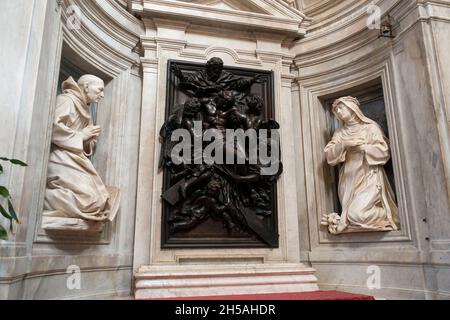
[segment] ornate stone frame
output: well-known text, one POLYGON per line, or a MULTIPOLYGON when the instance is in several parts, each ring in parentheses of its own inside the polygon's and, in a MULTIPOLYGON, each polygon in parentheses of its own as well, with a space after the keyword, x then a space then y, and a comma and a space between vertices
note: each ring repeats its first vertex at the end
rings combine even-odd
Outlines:
MULTIPOLYGON (((131 74, 140 77, 140 71, 135 60, 108 46, 93 34, 91 29, 82 22, 81 30, 70 30, 67 26, 68 15, 67 2, 63 2, 61 9, 60 33, 57 40, 58 44, 55 69, 52 79, 53 85, 51 102, 41 126, 45 133, 45 139, 42 147, 47 150, 43 159, 39 179, 39 189, 36 194, 43 195, 45 190, 47 173, 47 167, 51 140, 52 124, 51 120, 53 116, 57 90, 61 58, 64 46, 68 48, 80 58, 80 62, 88 66, 88 70, 99 74, 105 81, 105 100, 100 103, 100 109, 103 104, 110 108, 98 113, 99 121, 108 125, 104 127, 103 138, 97 148, 97 155, 93 158, 94 166, 101 168, 99 172, 103 179, 113 184, 121 182, 121 168, 117 165, 125 153, 119 150, 124 150, 126 118, 107 120, 111 114, 125 114, 127 94, 127 84, 131 74), (111 59, 112 54, 115 58, 111 59), (106 153, 109 157, 105 158, 106 153)), ((37 213, 34 236, 34 243, 42 244, 87 245, 111 245, 113 240, 112 233, 117 229, 120 222, 116 221, 106 224, 101 234, 88 233, 83 234, 58 232, 50 235, 42 228, 43 196, 36 199, 34 206, 37 213)), ((91 11, 83 10, 83 14, 97 14, 93 7, 91 11)), ((75 3, 82 8, 91 4, 83 2, 75 3)))
POLYGON ((405 185, 405 176, 404 159, 400 157, 401 151, 401 130, 398 120, 399 116, 396 112, 396 105, 393 82, 392 66, 388 57, 382 57, 383 53, 373 58, 380 62, 366 68, 361 67, 357 69, 347 68, 331 74, 322 75, 311 80, 298 78, 297 87, 292 94, 299 96, 301 127, 302 147, 305 157, 304 169, 305 177, 300 179, 306 182, 307 212, 309 223, 311 250, 321 249, 324 245, 343 244, 372 243, 381 245, 392 242, 410 244, 413 240, 410 219, 408 213, 410 209, 407 201, 408 197, 405 185), (333 209, 333 203, 331 198, 327 196, 325 166, 327 166, 323 150, 326 145, 324 133, 326 131, 325 110, 321 103, 321 97, 363 85, 379 78, 383 87, 389 129, 391 136, 391 146, 401 224, 401 231, 382 233, 346 234, 337 236, 329 234, 326 229, 320 226, 321 214, 333 209))
MULTIPOLYGON (((176 265, 183 261, 198 263, 216 261, 255 261, 271 263, 291 261, 299 261, 298 216, 295 200, 297 196, 295 188, 295 163, 293 145, 294 126, 291 108, 291 84, 294 77, 290 72, 293 57, 288 54, 282 46, 283 36, 254 32, 251 39, 244 38, 254 42, 255 49, 249 50, 222 45, 211 45, 191 42, 186 39, 186 30, 190 28, 190 24, 179 20, 151 19, 143 18, 146 25, 146 36, 142 36, 142 46, 145 53, 142 59, 144 78, 143 105, 141 119, 141 138, 138 186, 134 269, 138 270, 141 266, 160 264, 176 265), (226 65, 274 72, 275 102, 275 119, 282 126, 281 135, 281 148, 285 171, 278 183, 278 228, 280 236, 280 249, 254 249, 250 254, 247 250, 237 249, 207 250, 161 250, 161 204, 160 193, 163 183, 163 175, 157 170, 160 148, 158 137, 158 132, 164 121, 165 113, 167 64, 170 59, 205 63, 210 58, 215 56, 221 57, 226 65)), ((196 33, 207 36, 214 34, 206 27, 196 26, 196 33)), ((245 31, 236 31, 234 36, 244 36, 245 31)), ((218 33, 226 37, 226 32, 218 29, 218 33)))

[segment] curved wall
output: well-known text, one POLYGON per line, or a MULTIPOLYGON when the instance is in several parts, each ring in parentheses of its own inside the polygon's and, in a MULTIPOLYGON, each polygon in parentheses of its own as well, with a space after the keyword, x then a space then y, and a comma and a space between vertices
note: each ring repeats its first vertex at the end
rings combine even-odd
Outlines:
MULTIPOLYGON (((28 161, 30 170, 12 170, 10 177, 10 184, 22 222, 8 242, 2 244, 0 254, 0 298, 11 299, 47 299, 125 297, 131 296, 134 228, 139 134, 139 127, 134 125, 140 121, 142 82, 138 44, 143 28, 143 23, 128 12, 124 2, 108 0, 90 1, 70 1, 70 5, 76 5, 81 11, 81 28, 72 28, 75 16, 69 8, 69 1, 63 1, 60 7, 57 1, 32 1, 26 0, 21 9, 7 14, 19 14, 35 7, 34 15, 27 26, 16 30, 16 41, 23 38, 25 43, 33 44, 19 49, 26 53, 25 61, 28 67, 25 71, 20 91, 31 96, 15 109, 19 115, 16 121, 16 138, 9 141, 14 148, 13 156, 28 161), (67 236, 49 236, 41 227, 41 219, 49 153, 54 101, 58 85, 59 71, 61 57, 81 70, 98 75, 106 80, 106 98, 98 107, 98 122, 103 130, 93 161, 107 184, 119 186, 122 190, 121 210, 115 222, 108 227, 101 237, 67 236), (71 290, 67 283, 71 280, 70 265, 80 269, 81 288, 71 290)), ((21 19, 8 21, 13 25, 20 23, 21 19)), ((12 120, 14 111, 6 115, 12 120)), ((14 78, 12 71, 5 78, 14 78)), ((10 50, 8 54, 14 57, 14 53, 10 50)))
POLYGON ((0 30, 19 30, 13 39, 6 33, 1 34, 2 43, 16 43, 1 52, 12 62, 4 69, 4 79, 11 79, 0 87, 9 89, 1 94, 9 108, 0 121, 10 137, 0 139, 2 150, 28 162, 32 170, 5 168, 8 174, 1 177, 14 196, 22 223, 8 241, 0 246, 0 299, 100 298, 126 297, 132 294, 133 271, 148 260, 158 258, 151 237, 158 234, 155 226, 148 230, 153 220, 142 212, 150 208, 146 199, 159 197, 142 192, 159 185, 146 177, 152 167, 154 150, 146 147, 155 139, 145 133, 156 131, 149 127, 161 120, 149 106, 158 105, 161 111, 165 86, 158 85, 165 73, 162 63, 170 57, 181 57, 194 61, 203 61, 211 55, 219 54, 231 64, 273 68, 281 82, 277 89, 280 105, 293 114, 278 114, 294 133, 287 141, 295 146, 288 152, 295 176, 284 177, 288 183, 297 183, 289 192, 293 200, 297 189, 297 214, 289 215, 289 221, 298 221, 298 226, 286 228, 299 234, 287 235, 289 260, 296 263, 299 258, 316 269, 321 288, 366 293, 382 298, 450 298, 450 206, 449 202, 450 156, 450 71, 444 67, 449 64, 450 1, 377 0, 383 14, 392 16, 395 23, 395 39, 378 38, 377 30, 367 30, 366 0, 297 0, 297 7, 311 19, 305 35, 295 41, 290 37, 281 43, 277 35, 257 34, 248 29, 236 31, 232 36, 205 25, 196 28, 162 19, 139 18, 128 11, 131 1, 120 0, 70 1, 81 9, 81 29, 70 29, 68 23, 74 17, 65 0, 59 7, 57 1, 15 0, 15 7, 7 7, 0 14, 0 30), (50 237, 40 228, 54 103, 57 90, 61 59, 69 62, 81 70, 99 75, 106 80, 106 99, 99 106, 98 120, 104 131, 93 161, 106 183, 123 189, 121 210, 117 219, 100 238, 50 237), (374 85, 382 85, 390 134, 402 228, 400 232, 330 236, 319 224, 321 215, 333 209, 331 190, 333 182, 322 151, 329 137, 327 122, 330 113, 323 102, 342 94, 349 94, 374 85), (81 268, 82 290, 70 290, 65 284, 70 276, 66 270, 71 264, 81 268), (371 266, 379 267, 382 287, 372 291, 366 286, 371 266), (226 39, 225 46, 217 43, 226 39))
POLYGON ((342 1, 342 8, 327 7, 326 1, 305 8, 313 20, 306 36, 291 47, 297 74, 292 97, 298 107, 295 116, 299 121, 297 155, 301 162, 298 172, 298 189, 303 191, 307 197, 299 197, 302 258, 307 261, 318 271, 319 285, 324 289, 334 289, 371 294, 381 298, 449 298, 450 228, 449 184, 448 117, 445 117, 449 93, 442 88, 448 85, 448 71, 443 68, 447 58, 442 54, 448 46, 440 34, 449 29, 449 1, 376 1, 382 10, 383 16, 390 15, 395 27, 395 39, 378 38, 378 30, 368 30, 365 1, 342 1), (330 112, 323 104, 324 100, 341 95, 351 94, 374 83, 382 83, 388 121, 402 227, 401 231, 382 234, 361 234, 333 236, 320 227, 320 216, 334 209, 330 194, 333 183, 322 151, 330 137, 326 120, 330 112), (370 290, 365 282, 371 277, 370 266, 375 266, 381 277, 381 289, 370 290))

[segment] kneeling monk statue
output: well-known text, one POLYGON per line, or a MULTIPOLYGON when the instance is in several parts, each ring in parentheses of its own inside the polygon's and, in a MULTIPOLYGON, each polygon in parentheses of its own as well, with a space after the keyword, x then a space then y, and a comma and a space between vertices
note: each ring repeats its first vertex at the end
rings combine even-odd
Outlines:
POLYGON ((62 94, 57 97, 55 115, 53 126, 51 153, 49 159, 47 185, 45 194, 44 215, 60 217, 75 218, 100 222, 112 221, 117 213, 119 200, 118 189, 105 186, 89 158, 93 153, 94 147, 102 129, 92 123, 90 104, 99 102, 104 96, 104 83, 102 79, 92 75, 84 75, 77 82, 71 77, 62 84, 62 94))

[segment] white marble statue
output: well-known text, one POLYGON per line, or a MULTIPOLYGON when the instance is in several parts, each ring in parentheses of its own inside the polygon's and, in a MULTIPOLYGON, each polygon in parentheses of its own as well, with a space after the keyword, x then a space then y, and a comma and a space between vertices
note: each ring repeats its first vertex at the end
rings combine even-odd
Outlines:
POLYGON ((325 150, 327 161, 331 166, 342 165, 339 178, 339 185, 338 192, 343 211, 341 215, 335 213, 323 215, 321 224, 328 227, 329 233, 336 234, 355 232, 386 231, 399 230, 399 224, 398 209, 395 202, 395 197, 383 167, 390 160, 390 154, 388 141, 379 125, 362 114, 358 100, 352 97, 343 97, 334 102, 332 110, 336 117, 342 122, 343 126, 336 131, 330 143, 326 146, 325 150))
POLYGON ((90 104, 99 102, 104 96, 104 83, 102 79, 91 75, 84 75, 77 82, 71 77, 62 84, 62 94, 57 97, 55 116, 53 125, 52 144, 48 168, 47 188, 45 194, 44 217, 60 217, 75 218, 98 222, 111 221, 117 213, 118 207, 118 188, 107 188, 102 181, 93 165, 88 157, 92 155, 94 147, 101 132, 101 128, 92 124, 90 104))

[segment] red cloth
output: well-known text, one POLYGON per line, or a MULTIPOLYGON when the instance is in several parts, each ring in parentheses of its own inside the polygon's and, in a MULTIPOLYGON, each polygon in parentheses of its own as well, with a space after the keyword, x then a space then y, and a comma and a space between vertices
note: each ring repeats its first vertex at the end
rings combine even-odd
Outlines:
POLYGON ((354 294, 342 292, 332 291, 317 291, 313 292, 291 293, 263 294, 240 295, 218 296, 196 297, 169 298, 171 299, 154 299, 157 300, 248 300, 252 301, 259 300, 270 300, 274 301, 279 300, 375 300, 374 297, 365 295, 354 294))

